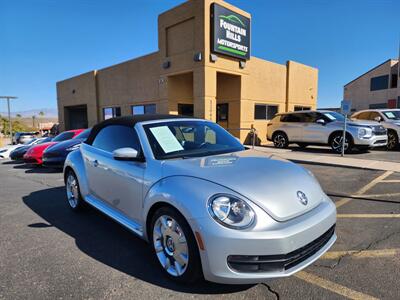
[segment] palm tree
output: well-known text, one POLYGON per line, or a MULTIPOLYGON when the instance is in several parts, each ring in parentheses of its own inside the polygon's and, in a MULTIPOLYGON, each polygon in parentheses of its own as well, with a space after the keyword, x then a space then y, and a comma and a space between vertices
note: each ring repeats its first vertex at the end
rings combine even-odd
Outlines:
POLYGON ((46 114, 42 111, 41 111, 37 114, 41 117, 42 117, 46 114))
POLYGON ((32 117, 32 127, 35 128, 35 121, 36 117, 34 114, 32 117))
POLYGON ((18 118, 21 118, 22 116, 22 115, 18 113, 19 114, 16 114, 17 119, 18 118))

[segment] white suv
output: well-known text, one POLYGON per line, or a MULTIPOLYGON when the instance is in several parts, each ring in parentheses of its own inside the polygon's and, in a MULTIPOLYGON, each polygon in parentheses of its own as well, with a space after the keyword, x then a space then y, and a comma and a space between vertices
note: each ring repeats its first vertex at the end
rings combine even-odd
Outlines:
POLYGON ((400 109, 372 109, 360 111, 352 115, 352 119, 361 120, 371 120, 378 121, 383 126, 387 129, 388 138, 387 149, 392 150, 397 149, 399 145, 400 129, 400 109))
MULTIPOLYGON (((280 148, 285 148, 291 143, 296 143, 301 147, 305 147, 309 145, 329 145, 335 152, 340 153, 342 148, 343 134, 344 116, 336 112, 323 110, 325 111, 303 111, 277 114, 268 124, 267 139, 273 142, 275 147, 280 148)), ((353 121, 349 120, 347 126, 345 144, 345 151, 350 153, 353 148, 364 149, 383 146, 387 146, 387 131, 383 126, 374 121, 353 121)))

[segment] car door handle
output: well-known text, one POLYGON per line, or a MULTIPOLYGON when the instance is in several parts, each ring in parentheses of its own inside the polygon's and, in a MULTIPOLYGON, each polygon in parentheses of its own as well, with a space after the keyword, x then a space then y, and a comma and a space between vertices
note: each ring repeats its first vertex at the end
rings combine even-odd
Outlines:
POLYGON ((93 162, 93 166, 96 167, 100 164, 99 163, 98 160, 94 160, 93 162))

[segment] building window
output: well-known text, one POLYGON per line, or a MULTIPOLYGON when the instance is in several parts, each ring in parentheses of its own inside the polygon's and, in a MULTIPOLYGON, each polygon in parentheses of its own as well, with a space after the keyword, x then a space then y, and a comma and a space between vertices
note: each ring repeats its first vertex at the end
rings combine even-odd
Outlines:
POLYGON ((106 120, 114 117, 118 117, 121 116, 121 108, 119 107, 106 107, 108 108, 103 108, 103 119, 106 120))
POLYGON ((294 111, 300 111, 307 110, 311 110, 311 107, 307 106, 294 106, 294 111))
POLYGON ((151 114, 156 114, 156 104, 149 104, 145 105, 135 105, 131 107, 132 113, 132 115, 151 114))
POLYGON ((220 121, 228 121, 229 109, 229 104, 227 103, 223 103, 225 104, 217 104, 217 112, 216 110, 217 118, 217 122, 220 121))
POLYGON ((278 105, 264 105, 256 104, 255 106, 254 115, 254 119, 257 120, 269 120, 273 118, 278 111, 278 105))
POLYGON ((178 113, 179 115, 188 116, 193 116, 194 114, 194 105, 192 104, 178 104, 178 113))
POLYGON ((390 87, 393 88, 397 88, 398 82, 398 78, 397 74, 391 74, 391 83, 390 87))
POLYGON ((387 89, 389 85, 389 75, 382 75, 384 76, 380 76, 371 78, 370 89, 370 91, 373 91, 387 89))

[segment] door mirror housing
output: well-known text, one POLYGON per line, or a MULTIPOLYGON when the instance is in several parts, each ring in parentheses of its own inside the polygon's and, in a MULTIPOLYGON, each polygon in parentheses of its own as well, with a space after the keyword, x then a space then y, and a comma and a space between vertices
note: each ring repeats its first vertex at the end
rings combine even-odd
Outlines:
POLYGON ((125 148, 120 148, 113 151, 113 157, 115 160, 126 161, 135 161, 139 160, 139 153, 136 149, 127 147, 125 148))
POLYGON ((380 116, 378 116, 374 118, 375 121, 380 122, 382 121, 382 117, 380 116))
POLYGON ((325 125, 326 123, 324 119, 318 119, 317 118, 316 123, 321 125, 325 125))

